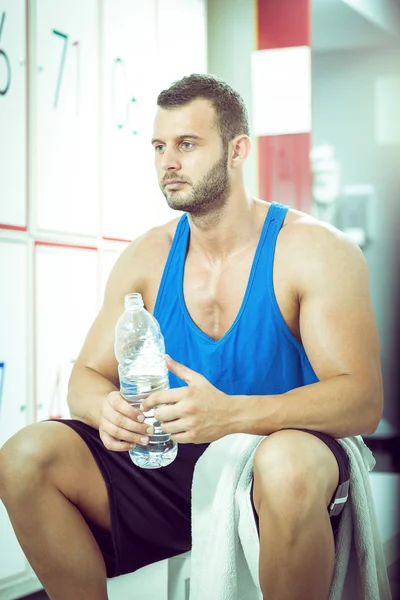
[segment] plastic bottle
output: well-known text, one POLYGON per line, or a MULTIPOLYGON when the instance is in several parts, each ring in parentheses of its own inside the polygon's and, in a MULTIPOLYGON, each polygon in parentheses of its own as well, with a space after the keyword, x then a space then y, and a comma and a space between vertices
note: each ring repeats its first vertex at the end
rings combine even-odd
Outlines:
MULTIPOLYGON (((115 354, 117 359, 120 383, 120 394, 133 406, 140 409, 141 401, 152 393, 169 387, 168 372, 165 362, 165 349, 164 340, 158 322, 144 307, 142 296, 138 293, 125 295, 125 310, 117 323, 115 330, 115 354)), ((150 437, 149 444, 145 446, 137 444, 129 453, 132 460, 139 467, 150 469, 160 468, 168 465, 176 458, 178 447, 177 443, 172 440, 169 434, 165 434, 162 430, 159 422, 154 419, 154 409, 145 413, 145 422, 148 426, 152 425, 154 429, 154 435, 150 437)))

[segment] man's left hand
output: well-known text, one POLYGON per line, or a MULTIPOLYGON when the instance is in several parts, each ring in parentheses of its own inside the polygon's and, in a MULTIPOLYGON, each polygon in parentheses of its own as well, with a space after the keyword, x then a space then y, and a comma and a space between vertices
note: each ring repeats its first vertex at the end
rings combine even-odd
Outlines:
POLYGON ((162 431, 170 434, 173 440, 179 443, 193 443, 197 444, 212 442, 234 431, 230 428, 233 422, 233 412, 234 406, 233 398, 217 389, 202 375, 175 361, 166 354, 166 362, 168 369, 189 385, 172 389, 166 389, 152 394, 142 402, 142 411, 146 412, 160 404, 153 414, 156 420, 162 422, 162 431))

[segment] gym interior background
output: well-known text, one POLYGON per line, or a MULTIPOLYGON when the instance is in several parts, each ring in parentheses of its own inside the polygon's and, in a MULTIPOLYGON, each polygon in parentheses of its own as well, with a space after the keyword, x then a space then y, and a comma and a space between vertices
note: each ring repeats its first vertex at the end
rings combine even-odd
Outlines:
MULTIPOLYGON (((269 201, 275 200, 309 212, 347 232, 362 248, 369 266, 372 298, 379 329, 385 393, 384 417, 376 433, 365 440, 377 457, 377 466, 370 478, 394 597, 399 597, 399 441, 399 352, 400 248, 397 239, 400 222, 400 2, 391 0, 0 0, 0 444, 28 423, 67 415, 66 388, 70 371, 89 326, 99 308, 109 271, 126 244, 144 231, 173 217, 156 183, 150 139, 156 94, 176 79, 193 72, 208 72, 221 76, 242 94, 249 108, 254 149, 246 167, 246 182, 250 191, 269 201)), ((3 506, 0 504, 0 600, 13 600, 41 589, 18 544, 3 506)), ((168 580, 174 568, 171 561, 152 577, 152 591, 145 584, 149 574, 135 574, 135 584, 113 582, 110 598, 135 598, 141 575, 144 585, 141 600, 185 598, 168 580)))

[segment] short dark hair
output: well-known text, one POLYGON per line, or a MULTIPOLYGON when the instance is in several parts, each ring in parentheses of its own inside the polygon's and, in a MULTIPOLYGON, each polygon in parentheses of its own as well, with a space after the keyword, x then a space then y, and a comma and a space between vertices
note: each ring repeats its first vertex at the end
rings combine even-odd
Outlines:
POLYGON ((161 91, 157 99, 157 105, 165 109, 184 106, 199 98, 204 98, 211 102, 216 112, 217 118, 216 124, 219 130, 222 141, 225 147, 234 137, 241 134, 250 135, 247 108, 240 94, 220 78, 207 74, 192 74, 174 82, 168 89, 161 91))

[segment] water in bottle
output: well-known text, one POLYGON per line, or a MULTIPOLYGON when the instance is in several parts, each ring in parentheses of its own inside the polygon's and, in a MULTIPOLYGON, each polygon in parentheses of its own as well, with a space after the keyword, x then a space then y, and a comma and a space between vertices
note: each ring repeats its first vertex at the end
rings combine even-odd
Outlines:
MULTIPOLYGON (((115 354, 118 361, 118 367, 120 383, 120 394, 133 406, 140 409, 141 402, 152 393, 169 387, 168 372, 165 362, 165 351, 164 340, 158 322, 144 307, 142 296, 137 293, 125 295, 125 310, 117 323, 115 331, 115 354)), ((154 419, 154 409, 145 413, 145 423, 154 427, 154 435, 150 437, 149 444, 145 446, 137 444, 129 453, 132 460, 137 466, 150 469, 168 466, 176 457, 178 448, 177 443, 172 440, 170 435, 163 432, 160 423, 154 419)))

